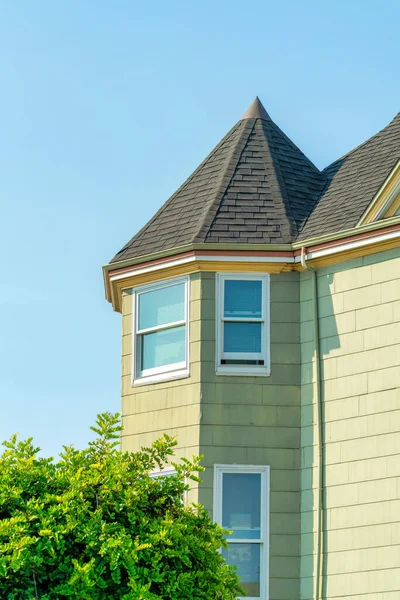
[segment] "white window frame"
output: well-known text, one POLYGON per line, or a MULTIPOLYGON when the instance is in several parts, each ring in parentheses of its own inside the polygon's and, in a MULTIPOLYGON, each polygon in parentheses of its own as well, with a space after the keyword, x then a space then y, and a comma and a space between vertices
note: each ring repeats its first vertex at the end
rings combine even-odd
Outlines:
POLYGON ((217 273, 216 278, 216 374, 236 375, 269 376, 271 372, 270 363, 270 278, 269 274, 256 273, 217 273), (224 285, 226 280, 250 280, 261 281, 262 285, 262 315, 260 319, 248 319, 235 317, 229 318, 224 317, 224 285), (262 322, 261 343, 261 353, 224 353, 223 349, 224 321, 237 322, 262 322), (263 360, 265 364, 261 365, 232 364, 228 365, 220 363, 223 359, 246 360, 263 360))
POLYGON ((270 502, 270 467, 266 465, 248 465, 214 464, 214 521, 222 527, 223 473, 247 474, 252 473, 261 474, 261 516, 260 539, 230 539, 229 535, 227 540, 230 545, 237 543, 255 543, 260 545, 260 597, 238 597, 242 600, 268 600, 269 596, 269 524, 270 502))
MULTIPOLYGON (((168 466, 161 469, 152 470, 149 474, 152 479, 156 479, 163 476, 172 476, 177 474, 177 473, 174 467, 168 466)), ((187 504, 187 494, 188 494, 187 490, 185 490, 182 498, 183 504, 187 504)), ((187 480, 185 476, 185 485, 187 482, 187 480)))
POLYGON ((180 277, 134 288, 132 291, 132 386, 155 383, 161 381, 184 378, 189 376, 189 305, 190 283, 189 277, 180 277), (139 366, 140 356, 139 343, 139 337, 144 334, 169 329, 185 325, 186 327, 186 353, 185 360, 179 363, 157 367, 140 371, 139 366), (139 299, 141 294, 151 291, 157 290, 176 285, 181 283, 185 283, 184 310, 184 319, 182 320, 141 330, 139 328, 139 299))
POLYGON ((153 480, 162 476, 171 476, 176 475, 176 471, 174 467, 165 467, 160 470, 159 468, 150 472, 150 476, 153 480))

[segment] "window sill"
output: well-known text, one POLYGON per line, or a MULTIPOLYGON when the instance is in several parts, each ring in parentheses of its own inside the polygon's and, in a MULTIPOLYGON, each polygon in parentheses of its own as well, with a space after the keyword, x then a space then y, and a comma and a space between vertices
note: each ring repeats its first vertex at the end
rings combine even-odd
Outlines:
POLYGON ((134 388, 152 384, 171 381, 188 378, 190 377, 189 369, 179 370, 180 371, 162 373, 140 378, 134 380, 132 384, 134 388))
POLYGON ((230 366, 218 366, 216 369, 216 375, 219 376, 258 376, 267 377, 271 376, 271 371, 266 367, 260 367, 258 368, 235 365, 234 367, 230 366))

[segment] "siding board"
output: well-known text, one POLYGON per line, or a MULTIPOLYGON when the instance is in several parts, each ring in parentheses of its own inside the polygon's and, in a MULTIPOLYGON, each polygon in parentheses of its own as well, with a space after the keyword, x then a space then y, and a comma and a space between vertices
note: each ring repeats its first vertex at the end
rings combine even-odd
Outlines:
MULTIPOLYGON (((323 382, 325 457, 325 501, 326 555, 324 561, 326 580, 325 598, 354 598, 368 600, 400 598, 400 340, 399 279, 400 249, 334 265, 319 271, 331 277, 330 296, 319 289, 321 368, 323 382)), ((317 492, 315 454, 315 423, 313 358, 310 354, 310 328, 311 295, 302 294, 301 331, 306 337, 301 339, 302 379, 302 428, 301 439, 302 455, 301 500, 301 600, 311 600, 315 567, 316 527, 315 496, 317 492)))

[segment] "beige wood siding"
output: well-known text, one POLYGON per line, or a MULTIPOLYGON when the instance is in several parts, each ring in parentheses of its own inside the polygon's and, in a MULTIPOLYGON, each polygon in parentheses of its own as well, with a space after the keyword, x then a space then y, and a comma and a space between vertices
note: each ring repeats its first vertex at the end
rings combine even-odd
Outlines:
MULTIPOLYGON (((178 444, 174 457, 184 456, 188 458, 199 454, 200 422, 200 381, 199 377, 200 317, 200 305, 201 283, 199 275, 192 275, 190 284, 189 328, 190 336, 190 377, 182 379, 132 387, 132 297, 129 291, 123 294, 122 329, 122 421, 124 429, 121 439, 121 451, 135 451, 144 446, 148 446, 165 432, 176 437, 178 444)), ((192 501, 197 502, 197 486, 195 484, 188 497, 192 501)))
MULTIPOLYGON (((327 530, 325 566, 326 584, 324 598, 355 598, 365 600, 400 598, 400 250, 396 250, 357 259, 319 270, 318 275, 324 411, 326 505, 325 526, 327 530)), ((312 575, 315 564, 315 515, 313 511, 316 484, 315 420, 312 353, 313 349, 310 274, 301 275, 300 294, 302 349, 302 481, 301 600, 312 599, 312 575)))
POLYGON ((261 377, 215 375, 215 274, 202 275, 202 312, 201 411, 200 450, 204 457, 203 463, 206 468, 199 491, 199 500, 212 513, 213 497, 213 467, 215 463, 269 465, 271 469, 270 521, 270 600, 299 600, 300 490, 300 342, 299 311, 299 273, 287 273, 271 276, 271 376, 261 377))

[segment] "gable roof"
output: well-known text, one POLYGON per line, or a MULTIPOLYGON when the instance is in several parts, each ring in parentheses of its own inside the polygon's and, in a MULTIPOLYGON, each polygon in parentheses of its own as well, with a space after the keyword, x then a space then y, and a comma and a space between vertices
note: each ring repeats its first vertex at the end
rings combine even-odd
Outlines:
POLYGON ((326 186, 316 206, 302 230, 298 238, 300 240, 355 227, 382 186, 395 167, 400 158, 400 112, 396 117, 382 130, 362 144, 324 169, 322 176, 326 178, 326 186))
POLYGON ((283 244, 355 226, 400 157, 400 114, 381 132, 321 172, 312 163, 272 120, 257 97, 240 121, 235 125, 187 180, 167 201, 154 216, 117 254, 110 262, 116 262, 194 243, 232 243, 283 244))

